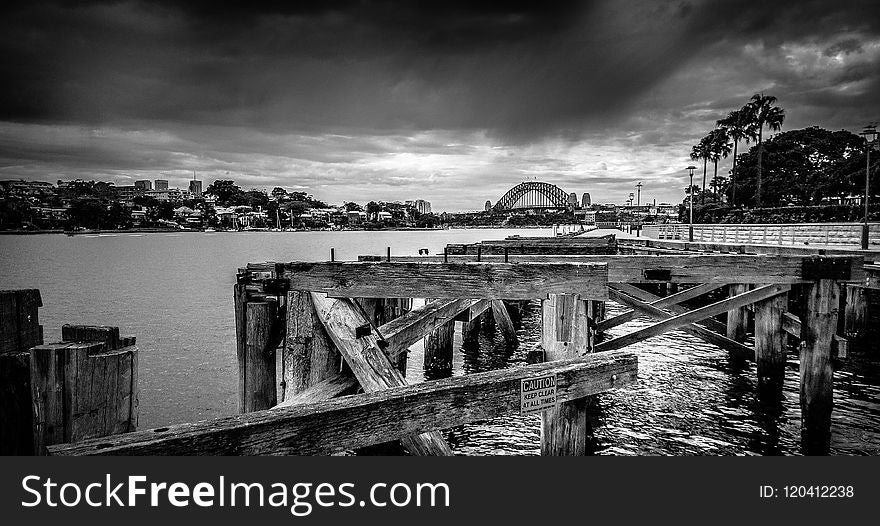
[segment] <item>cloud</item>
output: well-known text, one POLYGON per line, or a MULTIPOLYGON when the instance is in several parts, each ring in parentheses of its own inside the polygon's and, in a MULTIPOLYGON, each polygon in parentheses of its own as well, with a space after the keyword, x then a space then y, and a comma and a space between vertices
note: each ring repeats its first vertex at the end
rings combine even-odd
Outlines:
POLYGON ((104 177, 121 182, 159 176, 183 181, 195 170, 206 178, 225 176, 251 186, 298 186, 328 200, 428 198, 441 208, 476 209, 523 178, 540 177, 571 191, 591 191, 595 201, 623 201, 637 181, 644 180, 643 194, 667 201, 680 200, 680 173, 692 145, 720 118, 760 90, 774 94, 787 111, 786 128, 814 125, 855 129, 880 116, 877 91, 880 75, 880 22, 868 1, 628 1, 394 2, 384 1, 262 2, 109 1, 12 3, 0 21, 3 81, 0 85, 0 174, 8 178, 104 177))

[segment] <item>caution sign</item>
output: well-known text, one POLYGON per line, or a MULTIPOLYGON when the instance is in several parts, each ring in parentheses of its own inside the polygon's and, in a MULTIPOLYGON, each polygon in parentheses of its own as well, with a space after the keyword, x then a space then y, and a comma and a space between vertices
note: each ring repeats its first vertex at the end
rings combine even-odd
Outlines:
POLYGON ((521 413, 526 414, 540 412, 547 409, 555 407, 557 403, 557 378, 555 374, 550 375, 525 379, 521 379, 521 413))

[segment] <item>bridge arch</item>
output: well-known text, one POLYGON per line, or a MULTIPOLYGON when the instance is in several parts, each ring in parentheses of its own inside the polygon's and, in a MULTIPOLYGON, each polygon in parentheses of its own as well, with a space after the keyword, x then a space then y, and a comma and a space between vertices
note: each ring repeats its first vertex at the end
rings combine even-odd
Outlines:
POLYGON ((557 186, 549 183, 533 181, 528 181, 519 184, 508 190, 494 206, 493 210, 510 210, 516 208, 566 208, 568 204, 568 194, 557 186))

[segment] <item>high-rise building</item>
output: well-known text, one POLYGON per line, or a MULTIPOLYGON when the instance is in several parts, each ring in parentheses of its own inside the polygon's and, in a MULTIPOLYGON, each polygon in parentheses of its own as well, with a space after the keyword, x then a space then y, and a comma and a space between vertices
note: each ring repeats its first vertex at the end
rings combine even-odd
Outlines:
POLYGON ((143 191, 147 191, 152 190, 152 182, 148 180, 140 180, 135 182, 134 186, 136 190, 143 191))
POLYGON ((157 179, 154 181, 155 185, 155 190, 159 191, 162 190, 168 190, 169 186, 168 185, 168 180, 157 179))
POLYGON ((420 214, 431 214, 432 212, 431 207, 431 203, 428 201, 420 199, 415 201, 415 207, 420 214))
POLYGON ((202 193, 202 181, 194 179, 189 181, 189 191, 192 196, 197 197, 201 197, 202 193))
POLYGON ((591 197, 589 193, 585 192, 584 191, 582 198, 582 202, 581 204, 582 208, 586 208, 590 206, 591 206, 591 197))

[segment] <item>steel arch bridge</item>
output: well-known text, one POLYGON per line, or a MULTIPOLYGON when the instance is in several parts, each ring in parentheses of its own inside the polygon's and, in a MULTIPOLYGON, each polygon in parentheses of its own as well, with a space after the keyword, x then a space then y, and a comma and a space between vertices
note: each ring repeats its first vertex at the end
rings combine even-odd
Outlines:
POLYGON ((566 208, 568 204, 568 194, 558 186, 548 183, 532 181, 528 181, 519 184, 508 190, 492 208, 497 211, 503 210, 537 208, 566 208))

